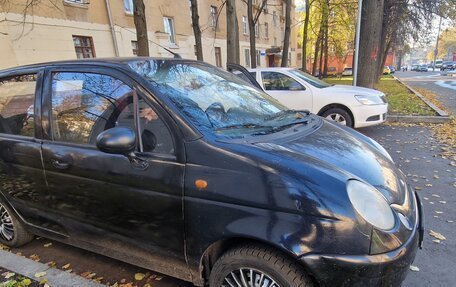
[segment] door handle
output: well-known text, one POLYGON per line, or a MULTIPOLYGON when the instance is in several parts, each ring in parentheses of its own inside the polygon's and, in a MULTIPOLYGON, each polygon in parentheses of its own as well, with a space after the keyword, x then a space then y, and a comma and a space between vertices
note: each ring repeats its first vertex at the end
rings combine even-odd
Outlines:
POLYGON ((51 162, 53 166, 57 169, 64 170, 64 169, 68 169, 70 167, 70 163, 68 162, 66 162, 62 160, 52 159, 51 162))

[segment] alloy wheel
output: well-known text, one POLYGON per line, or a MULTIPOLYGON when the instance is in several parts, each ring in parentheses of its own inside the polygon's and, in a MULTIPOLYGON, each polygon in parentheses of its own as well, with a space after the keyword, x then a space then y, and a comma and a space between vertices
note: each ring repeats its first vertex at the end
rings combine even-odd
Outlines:
POLYGON ((277 282, 268 275, 261 271, 255 269, 247 268, 241 268, 231 272, 224 278, 223 282, 222 287, 281 287, 277 282))
POLYGON ((1 238, 6 241, 10 241, 13 240, 15 234, 14 233, 14 227, 12 219, 10 215, 6 209, 1 203, 0 206, 0 238, 1 238))
POLYGON ((328 115, 327 114, 326 119, 333 121, 334 121, 342 125, 347 125, 347 123, 345 117, 343 115, 336 113, 332 113, 328 115))

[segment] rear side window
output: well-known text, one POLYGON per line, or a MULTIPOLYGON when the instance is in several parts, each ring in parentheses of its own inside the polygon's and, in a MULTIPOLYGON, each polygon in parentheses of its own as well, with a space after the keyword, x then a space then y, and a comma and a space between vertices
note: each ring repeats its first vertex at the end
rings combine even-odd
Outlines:
POLYGON ((37 74, 28 74, 4 79, 0 79, 0 133, 33 137, 34 135, 34 104, 37 74))

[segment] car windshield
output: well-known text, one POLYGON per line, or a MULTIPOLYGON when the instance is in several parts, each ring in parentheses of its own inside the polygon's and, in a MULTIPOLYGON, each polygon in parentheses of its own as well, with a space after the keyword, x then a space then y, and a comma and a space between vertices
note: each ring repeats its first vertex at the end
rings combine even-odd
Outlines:
POLYGON ((291 71, 290 69, 290 73, 294 75, 308 83, 315 87, 319 88, 323 88, 330 87, 331 85, 315 77, 300 70, 296 69, 292 69, 291 71))
POLYGON ((148 59, 128 62, 129 66, 136 72, 147 79, 156 91, 171 101, 198 129, 211 132, 221 136, 236 137, 248 135, 256 135, 274 132, 283 127, 303 123, 308 113, 289 110, 277 101, 262 91, 252 86, 233 74, 207 64, 199 62, 178 60, 160 60, 148 59))

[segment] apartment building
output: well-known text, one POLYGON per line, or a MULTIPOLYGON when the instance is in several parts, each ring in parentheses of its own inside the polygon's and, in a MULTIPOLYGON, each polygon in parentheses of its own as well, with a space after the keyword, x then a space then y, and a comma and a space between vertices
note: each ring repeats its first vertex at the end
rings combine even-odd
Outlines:
MULTIPOLYGON (((5 0, 0 5, 0 69, 20 65, 48 61, 96 57, 135 56, 137 47, 136 36, 133 17, 133 0, 42 0, 33 5, 26 7, 26 3, 35 3, 31 1, 15 0, 5 0)), ((178 53, 184 58, 196 59, 189 0, 144 0, 146 11, 151 56, 162 57, 171 57, 170 53, 163 49, 159 45, 178 53)), ((280 64, 281 51, 284 35, 285 0, 268 0, 268 4, 262 12, 256 28, 257 60, 260 66, 271 66, 280 64)), ((203 52, 205 61, 224 68, 226 61, 226 12, 223 0, 198 0, 198 5, 203 39, 203 52)), ((250 53, 247 17, 247 6, 243 0, 237 0, 236 5, 240 33, 241 65, 250 66, 250 53)), ((289 66, 297 66, 296 51, 297 27, 293 25, 291 38, 289 66)), ((259 9, 262 0, 254 0, 255 10, 259 9)))

